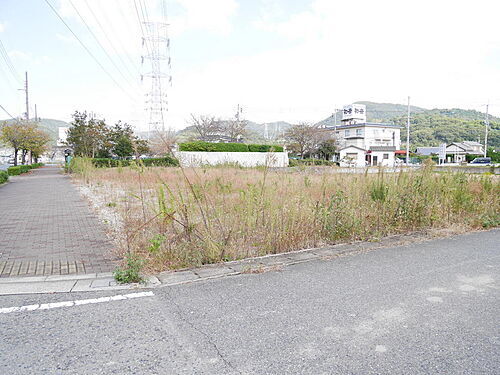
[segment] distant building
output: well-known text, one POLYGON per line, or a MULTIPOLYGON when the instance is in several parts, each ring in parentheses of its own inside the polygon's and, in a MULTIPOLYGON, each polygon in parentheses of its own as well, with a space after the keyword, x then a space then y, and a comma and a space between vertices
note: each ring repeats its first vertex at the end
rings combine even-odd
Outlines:
MULTIPOLYGON (((467 161, 467 155, 480 156, 484 154, 483 145, 478 142, 472 141, 465 141, 463 142, 454 142, 446 145, 446 162, 451 163, 459 163, 467 161)), ((417 147, 416 152, 417 155, 427 156, 438 155, 440 147, 417 147)))
POLYGON ((455 142, 451 143, 446 147, 447 161, 450 162, 460 163, 466 161, 466 155, 475 155, 479 156, 484 155, 483 145, 478 142, 472 141, 465 141, 463 142, 455 142))
POLYGON ((57 146, 60 147, 65 146, 66 144, 69 127, 58 127, 58 133, 57 146))
POLYGON ((343 112, 342 123, 338 126, 325 128, 325 131, 332 132, 334 137, 337 141, 339 148, 337 158, 342 166, 394 166, 396 162, 395 152, 400 149, 401 144, 400 139, 400 126, 391 124, 366 122, 366 106, 359 104, 353 104, 344 107, 343 112))

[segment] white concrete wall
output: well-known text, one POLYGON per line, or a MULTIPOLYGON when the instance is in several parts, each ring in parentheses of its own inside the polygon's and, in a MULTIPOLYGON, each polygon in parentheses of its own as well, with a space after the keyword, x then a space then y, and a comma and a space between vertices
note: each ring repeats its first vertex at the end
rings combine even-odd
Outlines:
POLYGON ((395 164, 395 154, 394 152, 386 151, 372 151, 371 153, 372 161, 373 164, 373 156, 377 156, 377 164, 378 166, 382 166, 393 167, 395 164), (383 154, 388 154, 389 159, 383 159, 383 154))
POLYGON ((363 167, 366 165, 365 158, 365 152, 359 149, 355 148, 347 147, 349 148, 344 149, 339 152, 339 161, 341 167, 363 167), (347 154, 353 154, 356 153, 356 158, 348 158, 347 154))
POLYGON ((174 153, 176 158, 180 161, 181 165, 185 167, 192 167, 206 165, 231 164, 238 164, 243 167, 267 166, 274 167, 288 167, 288 154, 285 152, 270 153, 258 152, 205 152, 179 151, 174 153))

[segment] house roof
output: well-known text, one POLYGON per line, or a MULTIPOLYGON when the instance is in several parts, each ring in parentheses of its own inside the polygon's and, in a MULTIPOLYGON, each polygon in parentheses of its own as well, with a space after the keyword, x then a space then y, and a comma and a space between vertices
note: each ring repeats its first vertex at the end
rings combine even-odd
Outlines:
POLYGON ((474 141, 466 141, 462 142, 453 142, 447 145, 447 147, 454 145, 459 148, 460 148, 466 152, 474 152, 476 147, 481 147, 483 146, 479 143, 474 141))
POLYGON ((350 148, 355 148, 363 151, 367 151, 366 150, 360 147, 352 145, 347 145, 349 146, 346 146, 338 150, 340 151, 350 148))
POLYGON ((394 146, 371 146, 370 149, 370 151, 387 151, 394 152, 396 151, 396 147, 394 146))
POLYGON ((440 147, 417 147, 416 152, 417 154, 421 155, 425 155, 438 154, 439 152, 440 147))

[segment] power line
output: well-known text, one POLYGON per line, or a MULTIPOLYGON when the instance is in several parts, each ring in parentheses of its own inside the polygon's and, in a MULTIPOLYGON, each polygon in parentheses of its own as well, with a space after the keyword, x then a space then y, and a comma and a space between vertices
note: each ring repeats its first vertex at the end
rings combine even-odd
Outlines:
MULTIPOLYGON (((118 52, 110 38, 108 36, 101 23, 93 10, 87 0, 84 1, 86 5, 102 32, 108 42, 116 55, 120 61, 127 71, 129 75, 133 78, 134 76, 130 71, 118 52)), ((97 40, 94 33, 91 34, 93 34, 95 39, 97 40)), ((103 48, 101 43, 99 42, 98 42, 101 46, 103 48)), ((87 24, 87 28, 89 28, 87 24)), ((109 56, 109 54, 105 53, 109 56)), ((111 25, 111 23, 108 24, 111 25)), ((121 75, 121 70, 120 73, 121 75)))
MULTIPOLYGON (((121 42, 121 41, 118 37, 117 39, 121 48, 125 53, 125 55, 130 63, 133 67, 136 72, 136 73, 140 75, 139 67, 135 64, 138 62, 134 62, 127 50, 121 42)), ((123 11, 122 7, 118 4, 118 9, 120 13, 123 18, 127 28, 132 29, 130 26, 129 20, 123 11)), ((116 31, 112 25, 110 24, 111 28, 112 26, 112 30, 116 35, 116 31)))
POLYGON ((78 41, 81 45, 86 51, 93 59, 98 65, 115 84, 118 88, 124 92, 131 100, 135 101, 135 98, 130 95, 115 79, 106 69, 94 55, 86 46, 69 26, 59 14, 55 8, 51 4, 48 0, 44 0, 47 4, 66 27, 78 41))
POLYGON ((11 60, 7 53, 3 44, 1 40, 0 41, 0 54, 4 60, 9 70, 17 83, 21 83, 19 76, 13 65, 11 60))
POLYGON ((10 116, 10 118, 15 120, 18 121, 19 121, 18 119, 13 116, 1 105, 0 104, 0 108, 9 116, 10 116))

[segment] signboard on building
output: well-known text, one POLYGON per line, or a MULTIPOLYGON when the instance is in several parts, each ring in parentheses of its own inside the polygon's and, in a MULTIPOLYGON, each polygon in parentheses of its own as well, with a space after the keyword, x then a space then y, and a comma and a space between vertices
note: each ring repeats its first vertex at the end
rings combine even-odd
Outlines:
POLYGON ((353 120, 357 122, 362 123, 366 122, 366 106, 362 104, 350 104, 352 105, 347 105, 343 107, 343 111, 342 118, 343 121, 349 121, 353 120))

